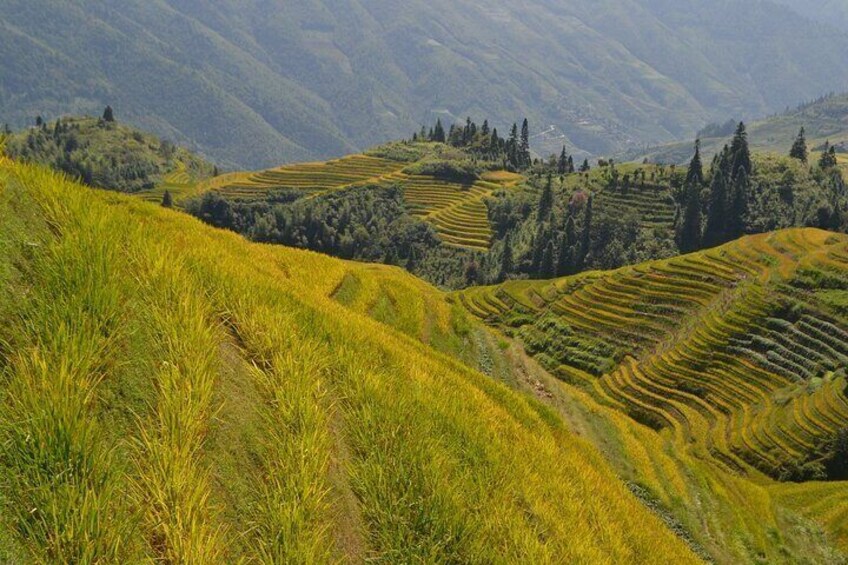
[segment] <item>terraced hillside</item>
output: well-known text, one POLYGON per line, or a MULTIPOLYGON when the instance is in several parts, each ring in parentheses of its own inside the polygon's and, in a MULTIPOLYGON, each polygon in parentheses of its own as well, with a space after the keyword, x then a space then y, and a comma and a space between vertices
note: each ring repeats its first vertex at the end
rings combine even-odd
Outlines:
POLYGON ((186 216, 126 196, 89 190, 46 170, 0 161, 0 399, 0 562, 162 562, 231 563, 244 559, 265 562, 665 562, 694 563, 697 557, 620 482, 597 450, 575 435, 549 409, 420 342, 454 335, 462 313, 437 300, 438 292, 396 269, 348 263, 304 251, 252 244, 232 233, 214 230, 186 216), (382 316, 404 326, 401 331, 374 320, 382 316), (431 297, 412 301, 414 292, 431 297))
POLYGON ((188 198, 198 195, 200 190, 199 182, 193 178, 191 173, 182 161, 178 161, 174 171, 164 176, 163 181, 153 188, 148 190, 141 191, 138 195, 145 201, 157 203, 161 203, 165 192, 169 192, 174 202, 179 202, 188 198))
POLYGON ((848 307, 848 237, 811 229, 798 229, 750 237, 710 251, 608 272, 594 272, 552 281, 511 281, 499 286, 469 289, 455 296, 473 314, 517 338, 534 358, 561 380, 588 394, 593 401, 656 431, 672 447, 708 464, 723 476, 742 477, 760 484, 773 484, 771 495, 823 523, 845 548, 848 544, 843 519, 846 511, 845 482, 831 488, 811 483, 791 487, 765 479, 760 473, 782 480, 845 479, 843 465, 827 448, 848 429, 848 307))
POLYGON ((818 446, 848 425, 845 366, 848 356, 848 319, 840 302, 848 286, 848 238, 814 230, 790 230, 770 236, 755 236, 713 251, 606 273, 597 273, 545 283, 514 282, 498 287, 469 290, 459 296, 468 309, 480 317, 512 328, 545 365, 567 380, 584 383, 600 400, 655 428, 667 428, 685 442, 695 441, 733 469, 744 470, 751 465, 774 476, 808 462, 818 446), (822 291, 816 282, 825 278, 834 289, 822 291))
POLYGON ((522 176, 501 172, 485 175, 482 179, 466 185, 424 175, 406 175, 402 173, 392 176, 390 181, 399 183, 404 189, 404 197, 411 213, 431 223, 436 229, 443 241, 449 245, 481 250, 487 250, 491 243, 492 233, 485 199, 498 190, 513 186, 520 180, 522 176))
MULTIPOLYGON (((251 173, 232 173, 206 181, 194 189, 177 187, 177 192, 197 194, 212 191, 232 200, 253 201, 273 198, 275 194, 292 193, 301 197, 314 197, 332 191, 350 187, 393 184, 403 188, 405 200, 411 213, 431 223, 447 245, 480 250, 489 249, 492 235, 485 199, 497 190, 513 186, 522 180, 522 176, 502 171, 486 173, 481 179, 467 185, 424 174, 409 174, 403 171, 410 167, 410 161, 397 160, 370 155, 353 155, 324 163, 307 163, 292 165, 251 173)), ((159 187, 155 194, 163 192, 165 187, 159 187)))
POLYGON ((381 183, 384 178, 403 169, 409 163, 363 155, 353 155, 326 162, 289 165, 252 173, 238 173, 219 180, 214 180, 209 188, 228 198, 251 200, 268 198, 269 193, 283 191, 298 191, 308 195, 315 195, 328 191, 358 185, 381 183))
POLYGON ((570 191, 581 190, 593 193, 598 211, 619 215, 631 212, 637 214, 640 227, 646 229, 672 230, 675 219, 676 210, 669 179, 673 173, 669 168, 631 163, 615 165, 618 179, 614 184, 610 182, 610 167, 598 167, 586 174, 568 175, 563 186, 570 191))

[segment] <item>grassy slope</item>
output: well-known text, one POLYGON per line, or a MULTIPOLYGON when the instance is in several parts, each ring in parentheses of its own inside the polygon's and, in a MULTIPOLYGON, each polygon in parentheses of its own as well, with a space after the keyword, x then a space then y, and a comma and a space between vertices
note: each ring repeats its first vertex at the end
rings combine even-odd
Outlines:
POLYGON ((798 486, 777 483, 761 473, 799 457, 848 421, 844 376, 831 372, 842 365, 839 340, 829 349, 817 340, 840 334, 847 326, 844 316, 802 285, 788 285, 798 275, 820 288, 827 276, 844 279, 848 269, 845 259, 846 237, 813 230, 790 230, 771 235, 754 236, 708 252, 602 273, 589 273, 555 281, 513 281, 497 287, 470 289, 455 295, 472 312, 519 339, 536 359, 563 380, 552 379, 538 366, 528 388, 549 399, 579 429, 596 442, 623 475, 641 486, 711 554, 724 562, 753 561, 839 560, 809 525, 792 513, 801 512, 826 528, 834 544, 846 549, 844 486, 809 483, 798 486), (809 325, 828 323, 824 334, 809 325))
POLYGON ((359 312, 400 320, 406 333, 433 341, 450 320, 449 306, 421 308, 391 300, 393 289, 420 289, 424 302, 436 300, 433 290, 394 269, 353 265, 306 252, 249 244, 233 234, 212 230, 191 219, 120 195, 91 192, 42 169, 3 162, 0 168, 0 276, 6 292, 0 304, 3 379, 0 400, 3 523, 0 552, 3 560, 134 561, 146 557, 173 561, 232 562, 243 556, 302 562, 375 558, 393 561, 582 562, 693 561, 690 551, 626 491, 594 449, 570 432, 551 411, 359 312), (359 300, 350 277, 359 278, 361 291, 378 298, 359 300))

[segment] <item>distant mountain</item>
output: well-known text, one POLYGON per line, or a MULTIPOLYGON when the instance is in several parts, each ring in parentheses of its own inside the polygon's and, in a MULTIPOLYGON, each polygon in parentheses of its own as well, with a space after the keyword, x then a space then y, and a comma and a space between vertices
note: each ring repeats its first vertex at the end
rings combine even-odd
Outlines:
MULTIPOLYGON (((842 148, 848 147, 848 93, 823 98, 777 115, 747 124, 749 142, 754 149, 765 151, 787 154, 801 127, 805 128, 809 148, 813 150, 827 142, 842 148)), ((620 155, 618 160, 641 160, 645 158, 652 162, 679 163, 687 162, 692 156, 694 140, 687 140, 641 150, 636 150, 620 155)), ((703 136, 701 140, 703 152, 709 156, 720 150, 723 144, 729 142, 733 132, 725 130, 703 136)))
POLYGON ((774 0, 779 3, 795 9, 798 13, 815 21, 823 22, 834 26, 848 32, 848 3, 843 0, 774 0))
POLYGON ((537 133, 535 148, 545 154, 565 142, 577 153, 607 154, 636 145, 654 144, 688 136, 708 121, 731 115, 761 115, 848 85, 848 35, 801 17, 790 8, 763 1, 723 0, 707 3, 697 0, 584 0, 513 3, 502 0, 368 0, 221 0, 213 3, 196 0, 6 0, 0 6, 0 119, 21 127, 37 114, 93 113, 112 103, 119 117, 203 153, 225 166, 257 167, 345 153, 409 133, 427 121, 486 117, 501 129, 527 115, 537 133))

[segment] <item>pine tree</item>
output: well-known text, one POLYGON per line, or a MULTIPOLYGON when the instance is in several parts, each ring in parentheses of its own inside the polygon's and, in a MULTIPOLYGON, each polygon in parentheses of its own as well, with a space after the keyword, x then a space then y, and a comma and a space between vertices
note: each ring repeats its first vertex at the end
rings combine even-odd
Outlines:
POLYGON ((218 177, 219 175, 219 170, 217 165, 216 164, 213 168, 213 177, 218 177))
POLYGON ((114 122, 115 121, 114 114, 113 110, 111 106, 107 105, 104 111, 103 116, 103 120, 108 123, 114 122))
POLYGON ((590 195, 586 204, 584 215, 581 238, 580 251, 576 263, 578 271, 584 269, 591 247, 591 235, 593 215, 593 196, 590 195))
POLYGON ((167 190, 166 190, 163 195, 161 203, 161 206, 167 208, 172 208, 173 206, 173 202, 172 197, 169 191, 167 190))
POLYGON ((525 118, 522 125, 520 144, 519 149, 520 167, 525 168, 529 167, 531 163, 529 135, 529 121, 525 118))
POLYGON ((744 169, 740 169, 732 185, 732 191, 729 210, 727 226, 727 240, 734 239, 742 236, 745 231, 745 225, 748 209, 749 178, 744 169))
POLYGON ((514 266, 513 263, 513 256, 510 235, 507 235, 504 241, 504 248, 502 254, 500 272, 498 278, 499 282, 504 282, 513 271, 514 266))
POLYGON ((835 146, 831 146, 828 140, 825 144, 823 151, 819 160, 819 167, 824 170, 837 166, 838 162, 836 154, 835 146))
POLYGON ((568 157, 565 146, 563 146, 562 150, 557 163, 557 171, 560 176, 565 175, 568 171, 568 157))
POLYGON ((39 128, 43 125, 44 121, 41 115, 38 115, 36 118, 35 123, 36 127, 40 127, 39 128))
POLYGON ((508 154, 507 157, 513 168, 520 169, 521 165, 519 161, 518 150, 519 152, 518 129, 517 124, 514 123, 511 130, 509 138, 507 142, 507 150, 508 154))
POLYGON ((542 279, 549 279, 555 277, 554 247, 553 241, 549 240, 543 252, 539 274, 542 279))
POLYGON ((569 275, 574 273, 574 253, 576 242, 576 229, 573 217, 569 214, 566 221, 565 228, 562 234, 561 243, 559 249, 559 254, 557 262, 556 273, 559 276, 569 275))
POLYGON ((752 173, 752 164, 750 150, 748 145, 746 128, 744 122, 740 122, 736 131, 730 147, 731 160, 730 179, 735 180, 742 170, 749 178, 752 173))
POLYGON ((538 223, 536 233, 532 241, 531 250, 531 262, 530 269, 532 273, 538 273, 541 271, 541 267, 544 251, 547 243, 550 239, 550 235, 546 225, 543 223, 538 223))
POLYGON ((567 173, 570 174, 575 172, 575 168, 574 163, 573 156, 569 155, 568 160, 567 169, 567 173))
POLYGON ((588 159, 584 159, 584 161, 580 168, 580 172, 583 173, 589 172, 591 168, 588 159))
POLYGON ((687 253, 699 249, 701 244, 701 188, 704 182, 703 169, 700 153, 700 140, 696 140, 695 153, 690 163, 684 186, 685 197, 683 217, 677 231, 677 243, 681 251, 687 253))
POLYGON ((446 136, 444 128, 442 124, 441 119, 437 119, 437 122, 434 130, 433 137, 433 141, 441 143, 445 143, 446 139, 446 136))
POLYGON ((489 125, 488 120, 484 120, 484 121, 481 127, 481 135, 485 137, 488 137, 490 133, 490 129, 489 125))
POLYGON ((728 195, 728 174, 730 159, 729 150, 726 146, 721 154, 713 163, 712 178, 708 202, 707 220, 704 235, 704 244, 708 246, 715 246, 726 241, 728 195))
POLYGON ((688 169, 685 182, 690 185, 694 184, 699 186, 703 185, 704 181, 703 167, 700 152, 701 143, 699 138, 695 144, 695 152, 688 169))
POLYGON ((500 140, 498 135, 497 128, 493 129, 491 134, 489 151, 492 158, 495 158, 500 152, 500 140))
POLYGON ((790 157, 798 160, 806 164, 808 161, 808 150, 805 135, 805 129, 803 126, 799 132, 789 154, 790 157))
POLYGON ((538 206, 537 221, 540 223, 548 222, 553 209, 553 199, 554 201, 552 186, 552 177, 548 175, 546 183, 541 193, 538 206))
POLYGON ((680 226, 678 227, 677 240, 678 246, 681 252, 688 253, 699 249, 701 245, 701 191, 700 186, 693 184, 687 184, 685 197, 684 210, 680 226))

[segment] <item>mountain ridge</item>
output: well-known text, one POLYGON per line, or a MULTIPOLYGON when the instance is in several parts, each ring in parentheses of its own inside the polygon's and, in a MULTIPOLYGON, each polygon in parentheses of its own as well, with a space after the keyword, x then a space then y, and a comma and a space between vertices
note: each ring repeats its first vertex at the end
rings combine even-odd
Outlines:
POLYGON ((737 0, 714 6, 644 0, 598 6, 583 0, 572 7, 544 1, 523 11, 497 0, 477 5, 448 2, 365 5, 356 0, 337 6, 316 0, 295 6, 280 2, 267 5, 223 3, 212 6, 186 0, 56 4, 52 0, 12 1, 0 9, 0 25, 7 31, 0 43, 5 80, 0 91, 0 115, 17 127, 40 113, 51 119, 65 113, 93 113, 110 103, 129 121, 203 153, 225 167, 258 167, 341 155, 401 136, 440 116, 449 122, 484 115, 501 127, 526 114, 538 132, 552 130, 535 141, 539 153, 557 150, 565 141, 575 153, 608 154, 631 145, 674 140, 727 113, 764 114, 799 100, 848 86, 848 64, 834 54, 848 49, 848 37, 815 25, 786 8, 761 2, 743 13, 737 0), (23 44, 41 63, 31 68, 17 53, 23 44), (801 49, 821 54, 812 62, 797 58, 801 49), (795 48, 787 49, 786 38, 792 36, 795 48), (66 86, 61 94, 53 87, 60 82, 66 86), (89 30, 78 37, 68 30, 89 30))

